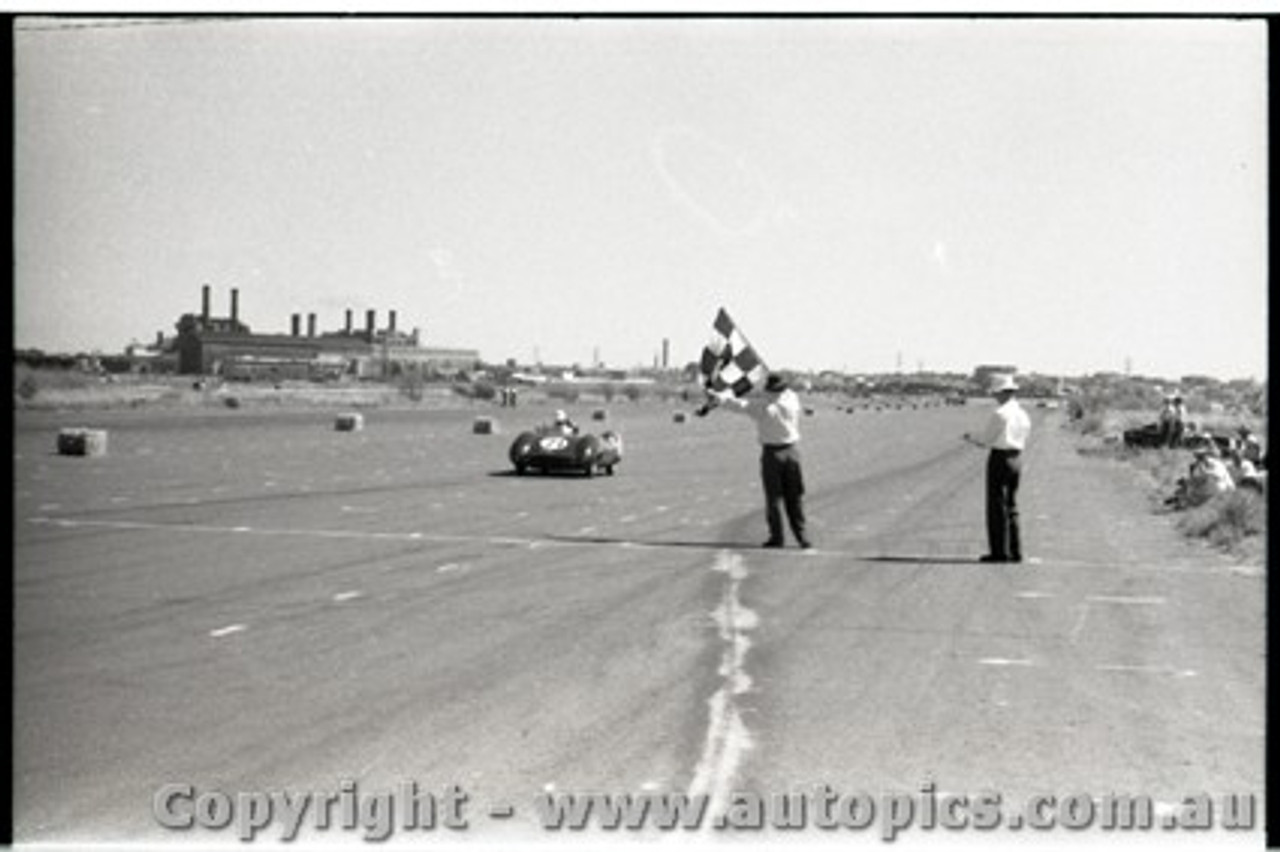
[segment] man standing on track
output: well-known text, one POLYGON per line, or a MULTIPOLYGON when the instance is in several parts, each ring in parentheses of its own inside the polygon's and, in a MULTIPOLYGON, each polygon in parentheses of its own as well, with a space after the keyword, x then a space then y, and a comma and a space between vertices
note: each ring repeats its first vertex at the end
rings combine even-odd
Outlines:
POLYGON ((1022 557, 1016 498, 1021 476, 1021 455, 1030 432, 1030 419, 1015 398, 1017 387, 1012 376, 1004 376, 997 380, 992 390, 998 404, 981 435, 975 437, 966 432, 963 439, 990 449, 986 472, 986 516, 989 552, 979 560, 987 563, 1022 562, 1022 557))
POLYGON ((769 537, 762 547, 779 549, 785 543, 779 501, 784 505, 790 527, 800 547, 808 550, 813 546, 807 537, 803 501, 804 487, 800 455, 798 449, 801 406, 798 397, 780 374, 770 373, 766 381, 763 394, 753 393, 741 399, 730 393, 708 393, 708 402, 695 413, 704 417, 711 408, 726 404, 730 410, 746 414, 755 421, 759 440, 762 446, 761 473, 764 489, 769 537))

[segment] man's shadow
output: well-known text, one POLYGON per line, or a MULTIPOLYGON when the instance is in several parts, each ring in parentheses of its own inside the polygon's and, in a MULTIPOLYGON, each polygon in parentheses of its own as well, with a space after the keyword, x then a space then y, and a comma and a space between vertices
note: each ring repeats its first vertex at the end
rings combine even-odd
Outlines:
MULTIPOLYGON (((754 542, 675 540, 647 540, 606 536, 561 535, 550 534, 544 537, 550 541, 567 544, 630 546, 644 548, 663 548, 746 551, 765 553, 792 552, 806 552, 793 548, 767 549, 754 542)), ((928 555, 866 555, 826 551, 826 555, 842 555, 853 561, 892 564, 918 564, 961 565, 977 564, 977 560, 973 558, 928 555)), ((819 548, 811 552, 821 555, 823 551, 819 548)))

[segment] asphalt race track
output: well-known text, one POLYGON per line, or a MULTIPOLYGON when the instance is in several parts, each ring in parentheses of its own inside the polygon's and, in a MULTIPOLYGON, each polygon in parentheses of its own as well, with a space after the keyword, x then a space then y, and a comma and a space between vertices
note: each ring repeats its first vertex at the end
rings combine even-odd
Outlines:
MULTIPOLYGON (((472 836, 535 832, 527 802, 544 791, 778 792, 823 782, 843 791, 917 790, 927 780, 948 791, 1142 793, 1173 802, 1190 792, 1259 792, 1263 786, 1264 574, 1187 542, 1149 510, 1127 467, 1077 455, 1057 413, 1037 410, 1021 496, 1027 564, 983 566, 983 453, 958 439, 983 421, 979 407, 847 413, 819 402, 803 433, 813 552, 759 550, 765 536, 751 423, 725 412, 679 424, 662 404, 612 404, 609 426, 623 433, 626 454, 615 476, 513 476, 505 456, 510 440, 547 410, 367 411, 364 432, 335 432, 332 411, 122 412, 75 416, 18 412, 15 439, 15 836, 20 841, 237 841, 210 831, 172 832, 155 824, 151 798, 162 784, 181 781, 202 790, 333 790, 346 778, 366 789, 387 789, 411 779, 433 791, 460 784, 473 801, 472 836), (55 455, 58 426, 108 428, 110 453, 98 459, 55 455), (501 435, 472 435, 471 420, 481 412, 501 420, 501 435), (514 806, 511 819, 490 819, 483 810, 495 802, 514 806)), ((569 413, 596 429, 587 409, 569 413)))

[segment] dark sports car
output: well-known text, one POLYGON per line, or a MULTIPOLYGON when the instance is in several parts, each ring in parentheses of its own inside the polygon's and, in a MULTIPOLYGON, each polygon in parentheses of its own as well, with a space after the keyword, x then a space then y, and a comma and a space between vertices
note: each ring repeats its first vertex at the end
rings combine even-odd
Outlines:
POLYGON ((510 448, 509 456, 517 474, 522 475, 532 468, 545 473, 552 470, 579 471, 590 477, 599 469, 611 476, 622 455, 622 439, 614 431, 605 431, 598 436, 591 434, 567 434, 555 429, 541 428, 534 431, 526 431, 517 436, 510 448))

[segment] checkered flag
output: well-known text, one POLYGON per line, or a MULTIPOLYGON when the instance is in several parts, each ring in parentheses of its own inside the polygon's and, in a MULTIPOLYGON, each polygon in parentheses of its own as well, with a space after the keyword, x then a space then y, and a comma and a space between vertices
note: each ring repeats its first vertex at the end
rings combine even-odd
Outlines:
POLYGON ((724 309, 720 308, 714 321, 712 337, 702 351, 700 369, 705 389, 717 393, 728 390, 736 397, 744 396, 756 386, 762 384, 767 375, 767 367, 724 309))

